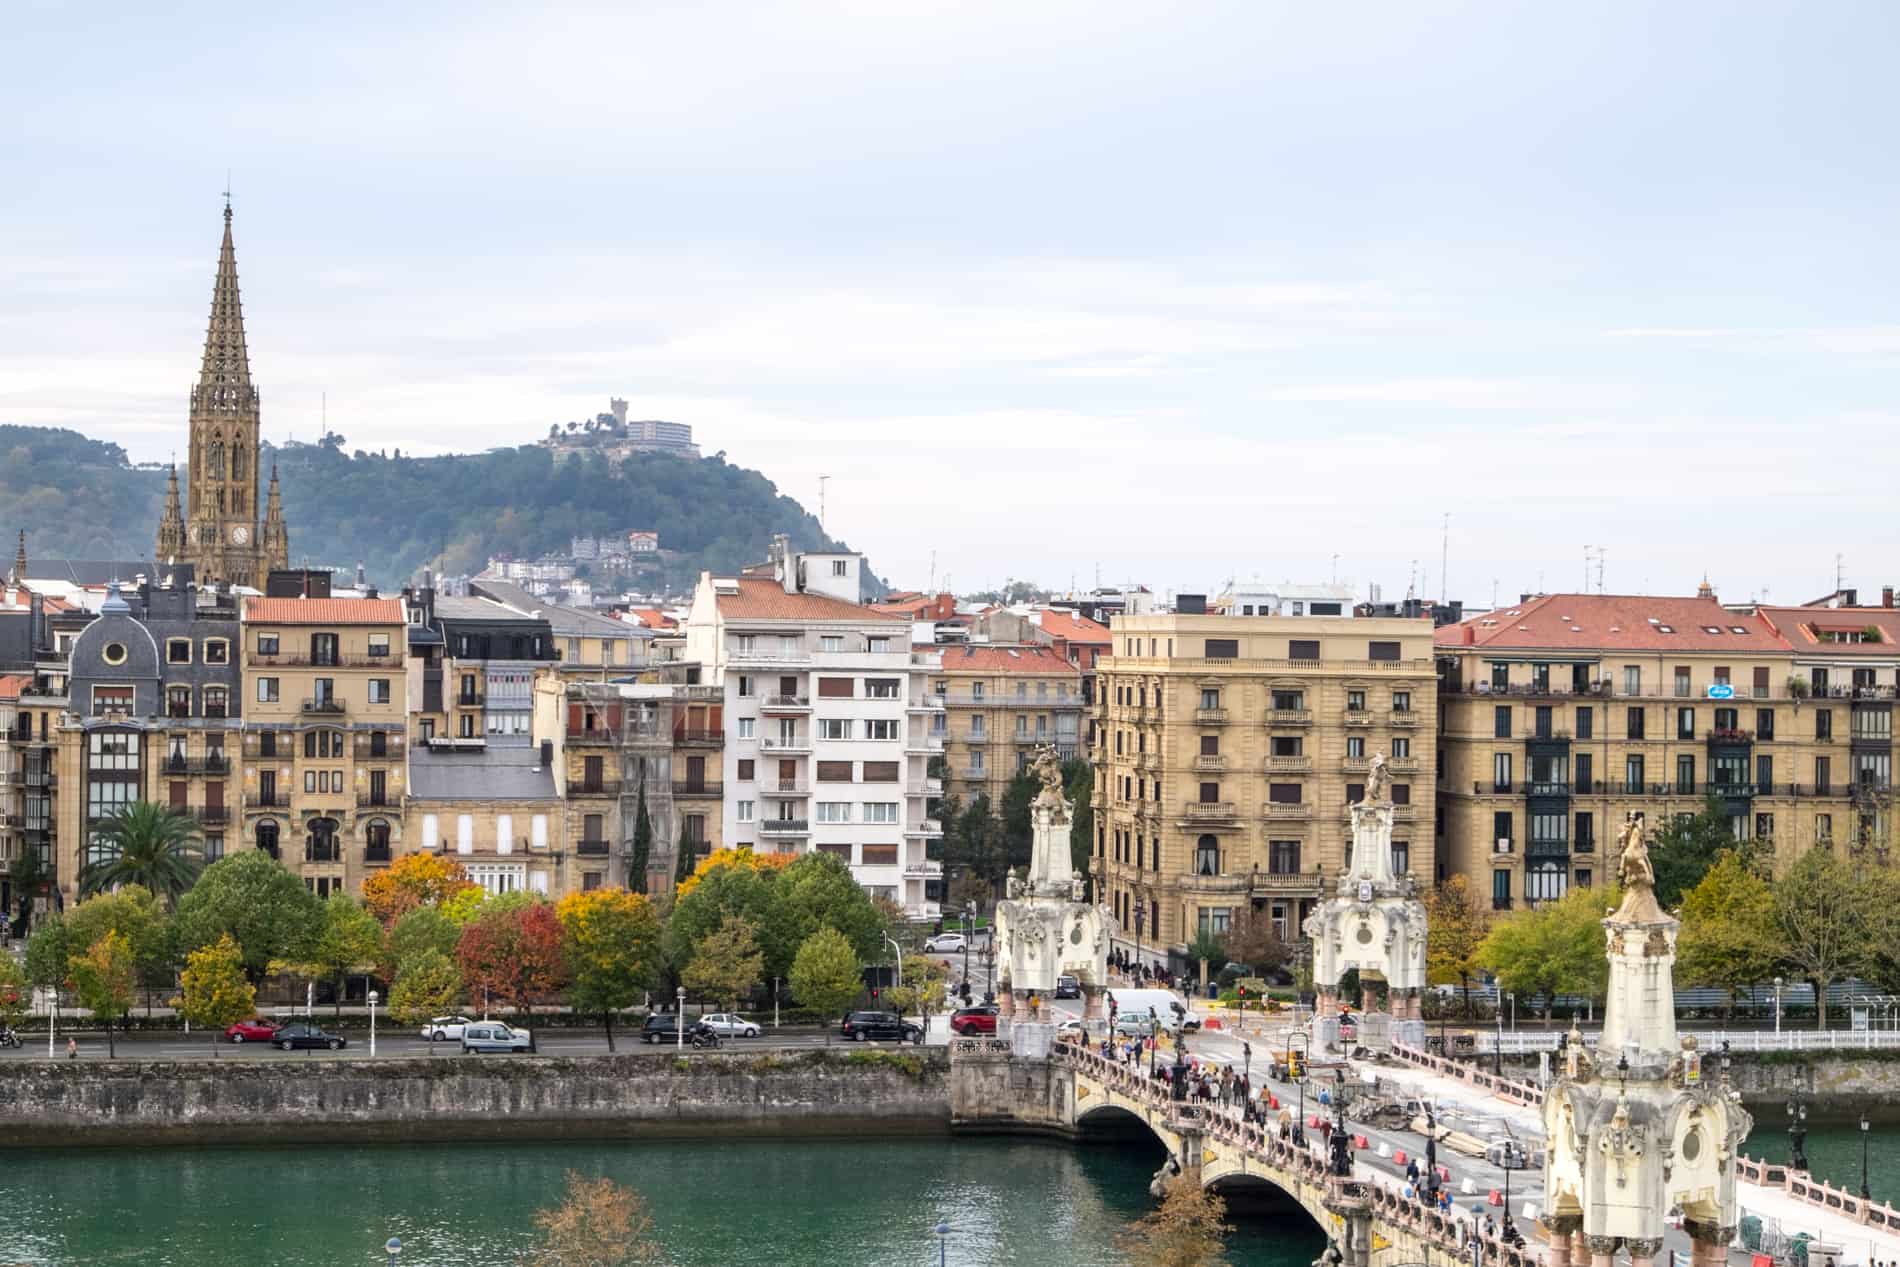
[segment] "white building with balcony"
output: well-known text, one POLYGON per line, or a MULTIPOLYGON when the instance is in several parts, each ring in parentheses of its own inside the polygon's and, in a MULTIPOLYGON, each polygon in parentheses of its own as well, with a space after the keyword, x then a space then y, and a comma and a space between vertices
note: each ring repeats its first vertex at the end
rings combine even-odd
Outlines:
POLYGON ((929 758, 943 750, 929 725, 937 705, 925 696, 930 676, 940 663, 936 652, 912 652, 908 619, 885 616, 839 596, 857 587, 857 555, 793 556, 780 540, 774 543, 771 574, 719 579, 702 573, 685 626, 685 657, 702 665, 723 692, 726 735, 723 762, 725 844, 762 850, 829 853, 843 860, 866 891, 895 901, 914 917, 935 917, 942 901, 941 825, 927 817, 929 799, 942 791, 928 780, 929 758))

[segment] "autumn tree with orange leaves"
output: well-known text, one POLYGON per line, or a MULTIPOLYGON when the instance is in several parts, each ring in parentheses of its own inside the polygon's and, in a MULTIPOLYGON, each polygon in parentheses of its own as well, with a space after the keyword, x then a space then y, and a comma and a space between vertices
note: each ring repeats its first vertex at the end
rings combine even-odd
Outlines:
POLYGON ((562 926, 554 906, 544 901, 500 907, 482 912, 462 930, 455 954, 469 992, 485 991, 491 999, 499 1000, 520 1011, 530 1011, 534 1003, 557 993, 569 980, 562 926))
POLYGON ((402 856, 389 866, 365 879, 362 888, 362 904, 387 927, 405 914, 420 907, 444 905, 464 891, 477 888, 459 862, 431 853, 416 853, 402 856))

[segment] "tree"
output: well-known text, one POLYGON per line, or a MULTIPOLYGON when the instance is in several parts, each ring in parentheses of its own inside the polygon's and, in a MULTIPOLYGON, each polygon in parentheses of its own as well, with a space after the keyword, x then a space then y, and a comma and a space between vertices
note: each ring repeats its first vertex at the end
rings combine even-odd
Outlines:
POLYGON ((686 988, 722 1004, 728 1010, 735 1008, 737 999, 757 986, 761 978, 763 957, 753 925, 741 915, 730 915, 715 932, 700 941, 691 960, 680 975, 686 988))
POLYGON ((954 822, 945 821, 944 852, 947 866, 960 868, 983 883, 992 898, 1000 893, 1008 868, 1004 826, 994 813, 990 799, 985 793, 974 796, 954 822))
POLYGON ((323 904, 319 928, 299 958, 273 961, 270 968, 314 980, 332 983, 336 1017, 339 1021, 347 976, 374 972, 384 952, 384 928, 374 915, 346 893, 335 892, 323 904))
POLYGON ((1224 957, 1231 963, 1243 964, 1251 968, 1256 976, 1265 977, 1281 970, 1292 956, 1291 948, 1282 940, 1267 911, 1247 909, 1238 914, 1223 942, 1224 957))
POLYGON ((24 959, 24 968, 29 981, 34 987, 54 989, 62 987, 67 980, 71 943, 64 918, 56 913, 40 921, 27 941, 24 959))
POLYGON ((691 875, 676 886, 676 897, 683 898, 689 895, 705 878, 722 869, 743 868, 756 872, 782 868, 791 864, 797 856, 789 853, 770 852, 760 853, 748 847, 717 849, 698 861, 691 875))
POLYGON ((1040 779, 1033 769, 1025 767, 1014 774, 1005 789, 1000 808, 1005 851, 1005 869, 1027 868, 1033 856, 1033 827, 1032 806, 1041 789, 1040 779))
POLYGON ((9 876, 13 891, 18 899, 18 914, 15 920, 16 933, 23 937, 30 921, 33 899, 46 893, 53 878, 52 870, 37 848, 23 849, 10 865, 9 876))
POLYGON ((915 1011, 927 1027, 930 1016, 943 1007, 947 997, 947 972, 942 962, 923 955, 907 955, 902 961, 902 986, 889 992, 892 1000, 900 1013, 915 1011))
POLYGON ((10 954, 0 953, 0 1025, 10 1031, 17 1029, 28 1009, 30 987, 27 974, 21 963, 10 954))
POLYGON ((683 815, 676 849, 674 881, 676 886, 690 878, 697 864, 697 846, 689 831, 683 815))
POLYGON ((1085 897, 1094 901, 1094 879, 1091 862, 1094 848, 1094 816, 1092 806, 1094 775, 1090 763, 1079 758, 1062 763, 1066 793, 1072 804, 1072 822, 1069 841, 1071 869, 1083 876, 1088 887, 1085 897))
POLYGON ((131 944, 138 980, 149 989, 146 1002, 150 1003, 149 987, 170 985, 175 957, 173 931, 157 898, 140 885, 133 884, 109 893, 100 893, 77 904, 65 916, 68 943, 74 947, 89 947, 108 931, 122 932, 131 944))
POLYGON ((136 981, 136 968, 131 943, 124 934, 115 931, 104 934, 83 953, 69 959, 69 983, 80 1005, 92 1013, 93 1017, 104 1024, 107 1033, 109 1057, 116 1057, 115 1023, 129 1013, 136 981))
POLYGON ((1812 849, 1802 855, 1772 887, 1775 923, 1790 972, 1812 983, 1816 996, 1818 1029, 1826 1029, 1827 1011, 1826 990, 1833 982, 1849 976, 1866 960, 1875 925, 1875 890, 1828 850, 1812 849))
POLYGON ((400 917, 390 929, 385 940, 380 973, 387 980, 393 983, 399 974, 400 966, 417 958, 425 951, 434 950, 447 957, 453 957, 461 932, 461 926, 452 921, 441 907, 419 907, 400 917))
POLYGON ((631 853, 627 863, 628 879, 628 888, 635 893, 644 894, 647 889, 647 870, 652 849, 653 829, 648 810, 644 780, 639 787, 636 822, 631 845, 631 853))
POLYGON ((1461 986, 1468 1019, 1472 1014, 1470 980, 1480 967, 1478 956, 1487 932, 1489 919, 1471 893, 1467 879, 1463 874, 1455 874, 1444 883, 1426 894, 1424 901, 1427 917, 1427 965, 1428 981, 1441 984, 1455 982, 1461 986))
POLYGON ((1737 990, 1773 976, 1782 953, 1771 887, 1734 850, 1728 850, 1682 900, 1676 971, 1683 984, 1719 987, 1728 992, 1731 1017, 1737 990))
POLYGON ((1226 962, 1224 939, 1208 930, 1201 930, 1187 948, 1188 957, 1201 963, 1201 983, 1204 989, 1209 971, 1217 972, 1226 962))
POLYGON ((567 968, 562 950, 563 931, 553 907, 542 900, 521 907, 497 905, 484 911, 463 930, 457 946, 457 963, 469 988, 483 990, 520 1011, 531 1010, 533 1003, 558 991, 567 981, 567 968))
POLYGON ((227 1027, 255 1013, 255 990, 245 975, 241 950, 229 933, 225 933, 213 944, 192 951, 180 976, 182 991, 177 1004, 178 1011, 188 1022, 198 1024, 208 1032, 215 1056, 217 1040, 227 1027))
POLYGON ((836 930, 828 927, 816 932, 799 946, 788 975, 788 983, 794 998, 801 1004, 827 1018, 840 1015, 855 1000, 862 989, 862 965, 849 940, 836 930))
POLYGON ((770 942, 773 975, 783 975, 797 946, 820 927, 829 926, 846 935, 861 958, 868 959, 876 956, 889 922, 840 858, 817 852, 801 855, 778 873, 780 927, 761 931, 761 945, 770 942))
POLYGON ((572 977, 568 998, 575 1011, 601 1014, 610 1052, 614 1052, 613 1014, 634 1004, 650 982, 659 958, 660 923, 651 903, 644 895, 624 890, 600 889, 567 894, 556 909, 564 932, 564 952, 572 977))
POLYGON ((1231 1229, 1225 1222, 1225 1202, 1185 1175, 1178 1175, 1168 1182, 1160 1207, 1132 1225, 1120 1238, 1122 1248, 1135 1267, 1222 1267, 1224 1238, 1231 1229))
POLYGON ((176 922, 179 949, 185 952, 215 943, 228 932, 242 950, 247 974, 254 984, 261 981, 271 960, 300 958, 322 927, 323 905, 303 883, 262 850, 244 850, 211 864, 178 904, 176 922))
POLYGON ((1649 848, 1657 902, 1666 910, 1676 910, 1688 892, 1697 886, 1723 853, 1739 848, 1732 831, 1726 805, 1712 790, 1699 813, 1690 817, 1673 819, 1657 833, 1649 848))
POLYGON ((666 925, 663 942, 668 963, 679 972, 697 955, 700 944, 733 915, 743 917, 753 929, 764 955, 765 972, 782 976, 796 942, 788 939, 784 905, 784 889, 777 881, 792 860, 789 855, 755 854, 749 851, 719 851, 728 860, 718 865, 701 864, 687 886, 683 886, 666 925))
POLYGON ((528 1267, 618 1267, 623 1264, 662 1264, 666 1259, 639 1193, 603 1177, 590 1181, 571 1171, 567 1177, 566 1199, 558 1206, 539 1211, 534 1218, 544 1240, 526 1259, 528 1267))
POLYGON ((365 879, 362 888, 364 906, 382 923, 388 926, 410 911, 425 907, 440 907, 472 889, 477 896, 482 890, 471 881, 461 863, 434 853, 417 853, 400 856, 389 866, 365 879))
POLYGON ((420 1025, 451 1011, 463 994, 464 984, 462 976, 450 956, 437 949, 425 948, 401 962, 388 1000, 391 1016, 402 1024, 420 1025))
POLYGON ((158 897, 168 910, 194 884, 203 869, 202 837, 194 818, 147 801, 137 801, 106 819, 95 828, 95 838, 102 852, 102 860, 84 867, 79 875, 81 895, 88 895, 135 883, 158 897))
POLYGON ((1576 888, 1560 901, 1518 913, 1493 925, 1478 949, 1478 964, 1497 975, 1500 988, 1520 997, 1540 997, 1542 1018, 1548 1025, 1557 993, 1592 994, 1600 993, 1607 979, 1607 957, 1601 921, 1604 906, 1616 906, 1620 896, 1612 889, 1576 888))

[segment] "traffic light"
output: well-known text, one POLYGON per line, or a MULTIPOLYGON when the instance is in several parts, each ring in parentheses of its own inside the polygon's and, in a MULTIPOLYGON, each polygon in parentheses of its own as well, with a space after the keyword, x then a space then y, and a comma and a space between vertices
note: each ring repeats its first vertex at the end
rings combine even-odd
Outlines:
POLYGON ((870 993, 871 999, 876 1000, 879 996, 879 987, 872 987, 870 993))
POLYGON ((1240 1008, 1244 1011, 1246 1007, 1247 993, 1247 987, 1242 985, 1238 987, 1238 995, 1240 1008))

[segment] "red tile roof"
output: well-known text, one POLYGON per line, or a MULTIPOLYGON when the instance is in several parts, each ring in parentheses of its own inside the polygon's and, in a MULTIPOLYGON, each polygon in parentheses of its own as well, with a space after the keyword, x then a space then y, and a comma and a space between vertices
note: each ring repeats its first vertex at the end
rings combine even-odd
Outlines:
POLYGON ((1099 643, 1107 645, 1111 642, 1110 630, 1107 626, 1065 609, 1047 608, 1042 610, 1040 617, 1040 627, 1049 635, 1077 644, 1099 643))
POLYGON ((645 626, 658 630, 672 629, 678 623, 659 609, 651 608, 630 608, 628 613, 638 618, 645 626))
POLYGON ((1080 670, 1049 646, 946 645, 941 647, 943 672, 1018 675, 1044 675, 1080 677, 1080 670))
POLYGON ((23 688, 30 685, 33 680, 31 676, 23 675, 0 675, 0 699, 17 700, 23 688))
POLYGON ((1890 657, 1900 654, 1900 609, 1851 607, 1829 608, 1799 607, 1764 607, 1757 609, 1796 651, 1810 651, 1824 647, 1827 655, 1890 657), (1881 640, 1872 642, 1831 642, 1822 640, 1824 634, 1861 634, 1871 627, 1881 632, 1881 640))
POLYGON ((403 624, 405 620, 402 603, 396 599, 302 598, 249 597, 245 600, 243 620, 250 623, 350 625, 385 624, 403 624))
POLYGON ((720 614, 727 619, 829 620, 871 622, 888 621, 894 624, 909 623, 902 617, 885 614, 855 603, 811 593, 787 593, 779 582, 770 578, 760 579, 747 576, 737 579, 738 593, 720 592, 717 598, 720 614))
POLYGON ((1538 596, 1523 603, 1480 615, 1437 629, 1434 642, 1440 650, 1467 647, 1505 650, 1593 651, 1600 650, 1766 653, 1789 651, 1791 645, 1758 613, 1736 614, 1712 598, 1571 594, 1538 596))

